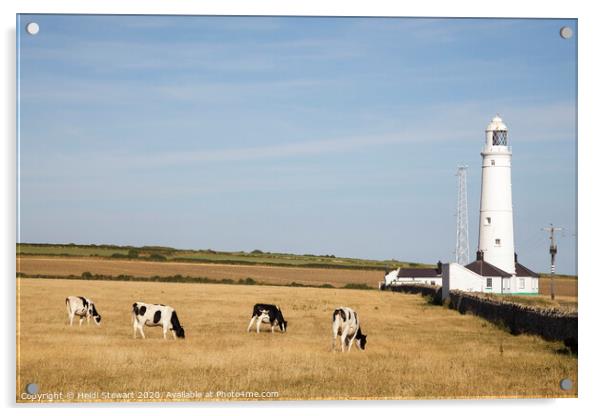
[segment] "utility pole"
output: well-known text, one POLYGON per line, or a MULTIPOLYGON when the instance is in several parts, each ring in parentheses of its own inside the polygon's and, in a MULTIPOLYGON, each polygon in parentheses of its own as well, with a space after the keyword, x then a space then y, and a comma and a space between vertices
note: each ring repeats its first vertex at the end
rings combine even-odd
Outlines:
POLYGON ((469 252, 468 229, 468 217, 467 194, 467 166, 458 166, 457 175, 458 179, 457 190, 456 225, 456 239, 455 262, 464 265, 469 264, 469 252))
POLYGON ((555 227, 551 223, 550 226, 542 228, 543 231, 550 231, 550 246, 549 251, 551 258, 550 275, 551 273, 550 283, 551 299, 554 300, 555 298, 555 286, 554 282, 555 266, 555 259, 557 252, 557 246, 555 240, 554 233, 563 229, 559 227, 555 227))

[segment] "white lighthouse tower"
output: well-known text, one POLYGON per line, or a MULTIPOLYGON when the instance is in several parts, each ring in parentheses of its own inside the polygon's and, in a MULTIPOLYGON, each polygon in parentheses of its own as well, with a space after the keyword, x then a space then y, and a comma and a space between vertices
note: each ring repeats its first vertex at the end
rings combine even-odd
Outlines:
POLYGON ((511 174, 511 162, 512 154, 511 149, 508 145, 508 129, 498 114, 491 121, 487 127, 485 145, 481 153, 482 157, 482 175, 478 251, 483 260, 512 275, 516 275, 515 260, 511 174))

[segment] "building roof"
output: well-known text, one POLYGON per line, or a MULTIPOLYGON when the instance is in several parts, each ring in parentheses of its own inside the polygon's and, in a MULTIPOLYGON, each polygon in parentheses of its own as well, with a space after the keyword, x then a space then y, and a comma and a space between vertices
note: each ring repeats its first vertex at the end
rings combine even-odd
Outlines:
MULTIPOLYGON (((483 260, 477 260, 464 267, 482 276, 489 277, 511 277, 512 275, 497 267, 483 260)), ((398 268, 396 277, 401 278, 422 278, 441 277, 441 274, 437 268, 398 268)), ((515 266, 516 276, 524 276, 539 277, 539 275, 518 262, 515 262, 515 266)))
POLYGON ((539 274, 536 273, 529 269, 523 265, 517 262, 515 262, 516 275, 519 276, 524 276, 539 277, 539 274))
POLYGON ((400 268, 397 273, 397 277, 440 277, 441 275, 439 274, 437 269, 429 268, 400 268))
POLYGON ((509 277, 512 275, 506 272, 483 260, 477 260, 465 266, 464 267, 482 276, 493 277, 509 277))

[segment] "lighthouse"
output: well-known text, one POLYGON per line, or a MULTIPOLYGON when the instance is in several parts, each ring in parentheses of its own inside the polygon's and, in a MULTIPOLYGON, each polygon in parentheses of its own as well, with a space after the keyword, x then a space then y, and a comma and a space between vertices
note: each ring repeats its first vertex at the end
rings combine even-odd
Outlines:
POLYGON ((539 275, 518 262, 518 257, 515 252, 514 239, 511 170, 512 153, 508 140, 508 129, 500 116, 496 115, 488 125, 485 131, 485 143, 481 151, 482 161, 482 173, 478 248, 476 260, 466 265, 454 262, 446 263, 438 262, 436 268, 400 268, 386 273, 380 288, 406 284, 442 285, 442 299, 449 298, 451 290, 509 295, 537 294, 539 290, 539 275))
POLYGON ((511 166, 512 152, 508 142, 508 131, 507 127, 499 115, 495 115, 487 127, 485 133, 485 144, 481 152, 482 160, 482 174, 479 227, 478 255, 483 260, 512 275, 516 275, 515 260, 511 174, 511 166))

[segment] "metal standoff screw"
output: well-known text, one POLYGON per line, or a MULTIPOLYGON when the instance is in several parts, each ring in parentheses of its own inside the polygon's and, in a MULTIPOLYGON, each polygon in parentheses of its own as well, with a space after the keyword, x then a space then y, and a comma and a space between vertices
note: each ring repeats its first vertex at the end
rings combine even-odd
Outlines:
POLYGON ((564 39, 568 39, 572 37, 573 33, 572 29, 568 26, 563 26, 560 30, 560 36, 564 39))
POLYGON ((570 379, 566 378, 560 381, 560 388, 563 390, 567 391, 572 389, 573 385, 572 381, 570 379))
POLYGON ((39 388, 38 384, 34 383, 30 383, 26 385, 25 389, 28 394, 34 394, 38 393, 39 389, 39 388))

